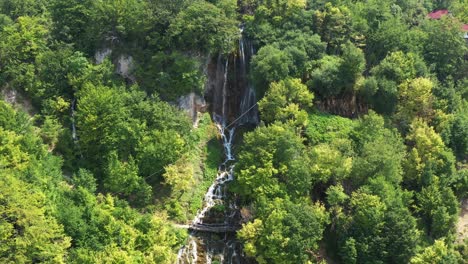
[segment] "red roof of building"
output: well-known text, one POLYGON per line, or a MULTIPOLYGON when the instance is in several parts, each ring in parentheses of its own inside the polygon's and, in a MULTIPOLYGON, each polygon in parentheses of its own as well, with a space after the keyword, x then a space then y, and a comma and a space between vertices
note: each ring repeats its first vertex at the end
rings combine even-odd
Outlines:
POLYGON ((448 14, 449 12, 449 11, 445 9, 446 10, 437 10, 432 12, 428 14, 428 17, 432 19, 439 19, 443 16, 448 14))
MULTIPOLYGON (((449 11, 445 9, 443 10, 436 10, 432 12, 427 15, 430 19, 439 19, 448 14, 449 14, 449 11)), ((468 24, 464 24, 461 26, 461 30, 464 31, 468 31, 468 24)))

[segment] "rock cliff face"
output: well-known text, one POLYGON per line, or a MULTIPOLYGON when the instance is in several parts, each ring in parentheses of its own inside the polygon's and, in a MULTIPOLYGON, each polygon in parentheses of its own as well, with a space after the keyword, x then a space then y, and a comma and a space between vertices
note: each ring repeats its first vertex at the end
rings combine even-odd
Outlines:
POLYGON ((359 99, 354 95, 346 95, 339 98, 329 98, 325 100, 317 101, 315 103, 315 107, 321 111, 350 118, 357 118, 357 117, 367 113, 369 109, 367 104, 361 103, 359 99))
POLYGON ((198 124, 200 114, 206 112, 207 108, 207 105, 205 99, 199 95, 198 95, 193 92, 181 97, 177 100, 178 107, 183 110, 192 118, 193 126, 197 128, 198 124))
POLYGON ((254 88, 250 83, 248 79, 248 72, 250 64, 250 60, 254 53, 254 48, 250 41, 240 37, 237 51, 226 56, 220 54, 208 60, 203 70, 207 77, 204 93, 204 98, 193 93, 183 96, 178 99, 178 103, 179 107, 188 113, 196 126, 198 122, 197 113, 208 111, 213 115, 214 119, 221 120, 226 125, 258 125, 259 119, 258 108, 256 104, 257 100, 254 88))
POLYGON ((19 108, 26 112, 31 116, 33 116, 37 113, 37 109, 34 108, 32 102, 26 97, 22 95, 20 91, 18 91, 7 87, 2 89, 0 94, 4 101, 10 104, 14 107, 19 108))
POLYGON ((111 55, 112 51, 110 48, 104 48, 104 49, 96 51, 94 58, 96 64, 101 64, 105 59, 111 55))
POLYGON ((116 67, 116 73, 120 75, 131 82, 135 82, 136 80, 135 75, 134 77, 133 72, 135 68, 133 57, 131 55, 121 54, 117 59, 115 63, 116 67))
MULTIPOLYGON (((250 60, 254 53, 254 49, 251 42, 242 37, 239 41, 238 49, 234 52, 228 55, 219 55, 208 59, 203 70, 207 77, 203 97, 192 92, 188 94, 181 96, 175 103, 191 117, 195 128, 198 124, 198 114, 208 111, 219 120, 222 120, 227 125, 235 122, 235 125, 255 125, 259 123, 258 109, 256 105, 256 96, 255 91, 248 79, 248 72, 250 64, 250 60)), ((107 47, 96 51, 94 58, 97 65, 100 64, 107 58, 111 58, 115 68, 115 72, 125 78, 128 82, 132 83, 136 81, 134 74, 135 64, 133 57, 127 54, 116 54, 111 48, 107 47)))
POLYGON ((227 56, 220 55, 214 58, 208 63, 206 71, 207 73, 207 82, 205 88, 205 97, 209 105, 209 111, 215 115, 220 116, 228 124, 234 122, 238 125, 254 125, 258 124, 258 109, 256 106, 256 100, 255 91, 248 79, 248 71, 250 64, 250 60, 254 53, 254 49, 250 41, 241 38, 239 41, 239 46, 237 51, 227 56))
POLYGON ((115 72, 120 75, 124 78, 131 83, 135 82, 136 79, 133 73, 135 68, 134 60, 132 56, 127 54, 121 54, 117 56, 112 56, 113 50, 110 48, 103 48, 103 49, 96 51, 94 58, 96 64, 101 64, 106 58, 111 57, 112 61, 115 66, 115 72))

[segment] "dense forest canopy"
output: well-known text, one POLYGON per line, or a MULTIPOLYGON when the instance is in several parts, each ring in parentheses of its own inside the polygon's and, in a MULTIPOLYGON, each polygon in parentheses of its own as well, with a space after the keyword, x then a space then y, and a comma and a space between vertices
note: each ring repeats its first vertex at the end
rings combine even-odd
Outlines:
MULTIPOLYGON (((459 216, 468 198, 468 3, 464 0, 334 0, 34 0, 0 0, 0 254, 0 263, 175 263, 179 249, 185 244, 188 232, 179 226, 189 223, 203 206, 203 196, 215 177, 224 154, 216 128, 209 113, 199 113, 195 123, 177 104, 189 93, 203 98, 211 72, 209 64, 217 59, 240 56, 239 42, 248 39, 254 54, 248 64, 248 80, 256 94, 261 122, 255 127, 243 127, 235 143, 235 180, 229 183, 229 189, 240 204, 243 224, 237 235, 249 263, 466 263, 468 259, 468 220, 459 216), (427 14, 438 10, 445 14, 435 18, 427 14)), ((207 112, 204 106, 195 111, 207 112)))

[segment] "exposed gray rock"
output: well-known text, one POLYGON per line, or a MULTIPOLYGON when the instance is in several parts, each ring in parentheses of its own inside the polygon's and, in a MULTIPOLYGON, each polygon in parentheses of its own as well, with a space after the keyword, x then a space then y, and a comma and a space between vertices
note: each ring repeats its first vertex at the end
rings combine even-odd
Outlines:
POLYGON ((198 95, 193 92, 186 95, 182 96, 177 100, 177 104, 179 108, 185 111, 191 117, 193 122, 193 126, 197 128, 199 120, 199 115, 202 113, 206 112, 207 105, 205 99, 199 95, 198 95))
POLYGON ((31 101, 16 90, 8 88, 5 88, 1 90, 1 95, 4 101, 12 105, 13 107, 22 109, 23 111, 27 112, 30 116, 34 116, 37 112, 37 111, 33 106, 31 101))
POLYGON ((132 81, 133 82, 136 80, 133 74, 133 71, 135 67, 133 57, 129 55, 125 55, 123 54, 118 57, 118 59, 116 65, 116 72, 123 77, 132 81))
POLYGON ((3 92, 2 93, 3 97, 6 102, 12 105, 14 105, 18 103, 17 100, 18 95, 16 90, 10 89, 5 89, 1 91, 3 92))
POLYGON ((112 51, 110 48, 104 48, 104 49, 96 51, 95 56, 95 60, 96 64, 101 64, 105 59, 111 55, 112 51))

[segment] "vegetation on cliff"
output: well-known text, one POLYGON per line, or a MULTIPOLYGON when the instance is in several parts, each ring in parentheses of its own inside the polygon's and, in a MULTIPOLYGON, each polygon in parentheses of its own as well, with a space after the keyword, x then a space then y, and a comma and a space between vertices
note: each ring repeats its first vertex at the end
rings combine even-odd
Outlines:
POLYGON ((220 56, 239 56, 239 41, 241 36, 252 44, 255 55, 249 63, 249 79, 257 95, 261 121, 257 128, 246 128, 242 140, 236 140, 235 180, 228 185, 243 208, 245 222, 237 235, 252 263, 464 263, 468 254, 468 240, 455 232, 461 200, 468 198, 468 46, 465 38, 468 10, 463 0, 435 1, 369 0, 365 1, 257 0, 100 0, 0 0, 0 90, 3 98, 0 102, 0 263, 174 263, 178 249, 184 244, 187 233, 172 223, 186 224, 202 206, 202 197, 216 175, 223 153, 210 116, 204 113, 196 129, 186 114, 175 106, 178 98, 192 92, 201 94, 210 73, 208 64, 220 56), (438 20, 426 16, 433 10, 452 11, 438 20))

